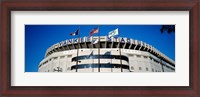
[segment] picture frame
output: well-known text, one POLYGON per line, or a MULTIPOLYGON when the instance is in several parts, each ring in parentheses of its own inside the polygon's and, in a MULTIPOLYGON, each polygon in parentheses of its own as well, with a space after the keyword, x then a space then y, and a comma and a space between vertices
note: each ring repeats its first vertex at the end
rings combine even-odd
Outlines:
POLYGON ((80 0, 70 0, 66 1, 62 0, 57 1, 39 0, 34 1, 30 0, 26 1, 22 0, 11 0, 7 1, 1 1, 1 28, 0 39, 1 46, 0 50, 1 74, 1 83, 0 88, 1 86, 1 91, 0 96, 6 97, 9 96, 42 96, 87 96, 126 96, 149 97, 200 97, 200 77, 199 54, 199 21, 199 0, 170 0, 166 1, 162 0, 131 0, 133 1, 127 0, 94 0, 96 1, 89 0, 85 0, 84 3, 80 0), (190 46, 189 53, 189 86, 11 86, 11 80, 12 82, 11 75, 11 57, 12 59, 11 52, 12 47, 11 44, 11 11, 189 11, 189 28, 190 26, 189 33, 189 48, 190 46))

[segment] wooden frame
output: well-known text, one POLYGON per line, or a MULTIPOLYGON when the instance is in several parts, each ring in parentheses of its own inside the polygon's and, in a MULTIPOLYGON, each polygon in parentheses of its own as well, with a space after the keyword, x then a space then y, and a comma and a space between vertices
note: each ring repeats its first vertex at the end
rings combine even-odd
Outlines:
POLYGON ((1 75, 0 74, 1 82, 1 91, 0 96, 49 96, 109 96, 126 96, 149 97, 200 97, 200 83, 199 48, 199 23, 199 4, 200 0, 131 0, 133 1, 127 0, 85 0, 84 3, 80 0, 67 0, 69 1, 59 0, 61 1, 53 0, 37 0, 33 1, 29 0, 25 1, 19 0, 11 0, 6 1, 1 1, 1 25, 0 42, 1 44, 0 49, 1 75), (65 10, 68 11, 92 11, 90 10, 99 11, 159 11, 190 11, 190 42, 190 60, 189 58, 190 64, 190 83, 189 87, 183 86, 176 87, 174 86, 162 86, 158 87, 154 86, 144 87, 145 86, 140 87, 130 86, 131 87, 121 86, 112 87, 110 86, 103 86, 99 87, 95 86, 90 86, 78 87, 80 86, 53 87, 49 86, 49 87, 36 86, 32 87, 28 86, 27 87, 17 86, 11 86, 11 41, 11 11, 18 11, 16 10, 35 11, 33 10, 44 11, 48 10, 53 11, 65 10))

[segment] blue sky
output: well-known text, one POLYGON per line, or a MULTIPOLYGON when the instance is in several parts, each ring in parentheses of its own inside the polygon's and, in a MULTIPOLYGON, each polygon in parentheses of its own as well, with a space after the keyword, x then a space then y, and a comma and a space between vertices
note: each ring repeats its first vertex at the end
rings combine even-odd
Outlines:
MULTIPOLYGON (((98 25, 25 25, 25 72, 37 72, 38 70, 38 65, 43 58, 47 49, 54 44, 62 41, 65 40, 73 38, 77 38, 77 36, 71 36, 69 35, 70 33, 76 31, 80 26, 80 37, 89 36, 89 32, 94 28, 98 27, 98 25)), ((161 33, 160 31, 161 25, 100 25, 99 28, 101 37, 102 36, 108 35, 108 32, 117 28, 119 28, 119 37, 125 37, 143 41, 151 45, 169 57, 173 60, 175 60, 175 33, 161 33)), ((99 34, 95 34, 92 36, 96 36, 99 34)))

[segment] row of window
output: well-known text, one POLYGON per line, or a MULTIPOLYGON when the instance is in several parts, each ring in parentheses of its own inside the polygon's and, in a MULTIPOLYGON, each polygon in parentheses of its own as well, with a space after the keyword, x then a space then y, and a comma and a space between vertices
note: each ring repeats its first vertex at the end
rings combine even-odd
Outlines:
MULTIPOLYGON (((143 55, 139 55, 129 54, 129 58, 130 57, 136 56, 137 58, 141 58, 142 56, 143 55)), ((144 57, 143 58, 147 59, 149 57, 147 56, 143 56, 144 57)))
MULTIPOLYGON (((157 60, 151 57, 145 56, 143 56, 144 59, 147 59, 148 58, 154 62, 158 64, 159 64, 159 63, 168 68, 172 70, 176 70, 175 69, 167 65, 166 64, 163 60, 161 61, 160 59, 160 62, 157 60)), ((143 55, 136 55, 137 58, 141 58, 142 56, 143 55)), ((129 56, 133 57, 134 55, 133 54, 129 54, 129 56)), ((158 72, 159 72, 159 71, 158 70, 158 72)))
POLYGON ((166 68, 171 70, 174 71, 175 69, 167 65, 161 64, 153 64, 151 65, 157 66, 161 66, 166 67, 166 68))
MULTIPOLYGON (((151 58, 149 59, 151 60, 158 64, 160 62, 158 60, 154 59, 151 57, 139 55, 136 55, 137 58, 142 58, 143 57, 145 59, 151 58)), ((129 57, 133 57, 134 55, 133 54, 129 54, 129 57)))
MULTIPOLYGON (((134 68, 135 67, 131 66, 131 70, 134 70, 134 68)), ((149 71, 149 68, 146 67, 145 70, 148 71, 149 71)), ((142 69, 142 67, 137 68, 141 71, 142 69)), ((156 70, 155 71, 156 72, 160 72, 162 71, 156 70)), ((152 72, 154 72, 154 68, 153 70, 152 68, 152 72)))
MULTIPOLYGON (((50 59, 39 65, 40 68, 41 66, 46 64, 47 63, 52 60, 57 60, 58 58, 59 57, 54 57, 50 59)), ((62 59, 66 57, 67 56, 60 56, 60 59, 62 59)), ((71 58, 73 56, 71 55, 67 55, 68 58, 71 58)))
POLYGON ((162 65, 164 66, 168 68, 168 69, 175 70, 175 69, 167 65, 162 65))
MULTIPOLYGON (((164 60, 160 60, 160 63, 159 61, 154 59, 151 57, 150 56, 150 60, 151 60, 156 63, 159 64, 159 63, 164 66, 172 70, 173 70, 175 69, 171 67, 166 64, 167 63, 162 61, 164 60)), ((174 66, 173 64, 172 66, 174 66)))
MULTIPOLYGON (((58 67, 56 68, 55 69, 54 67, 53 72, 62 72, 64 70, 62 68, 58 67)), ((48 71, 44 71, 46 72, 50 72, 50 70, 46 70, 48 71)))
MULTIPOLYGON (((156 63, 159 64, 159 63, 162 63, 162 65, 165 65, 167 63, 162 60, 160 60, 160 62, 157 60, 151 57, 148 57, 148 56, 143 56, 144 59, 147 59, 150 58, 150 60, 151 60, 156 63), (162 62, 161 62, 162 61, 162 62), (164 63, 165 63, 165 64, 164 63)), ((137 58, 142 58, 142 55, 136 55, 137 58)), ((133 54, 129 54, 129 57, 133 57, 134 55, 133 54)), ((168 68, 171 68, 171 67, 168 66, 166 65, 168 68)), ((173 64, 172 66, 174 66, 173 64)), ((173 68, 172 68, 173 69, 173 68)))

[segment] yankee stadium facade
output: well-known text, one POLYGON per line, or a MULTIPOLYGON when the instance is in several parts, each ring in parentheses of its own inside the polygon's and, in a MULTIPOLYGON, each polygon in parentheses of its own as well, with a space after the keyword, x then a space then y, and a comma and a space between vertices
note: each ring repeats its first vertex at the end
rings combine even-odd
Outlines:
POLYGON ((55 44, 48 48, 46 52, 45 57, 40 63, 38 66, 38 71, 41 72, 175 72, 175 62, 164 54, 162 53, 152 46, 142 41, 127 38, 121 37, 117 37, 119 38, 113 37, 109 38, 108 36, 92 36, 90 37, 75 38, 73 39, 65 40, 55 44), (99 40, 97 42, 93 41, 95 40, 99 40))

